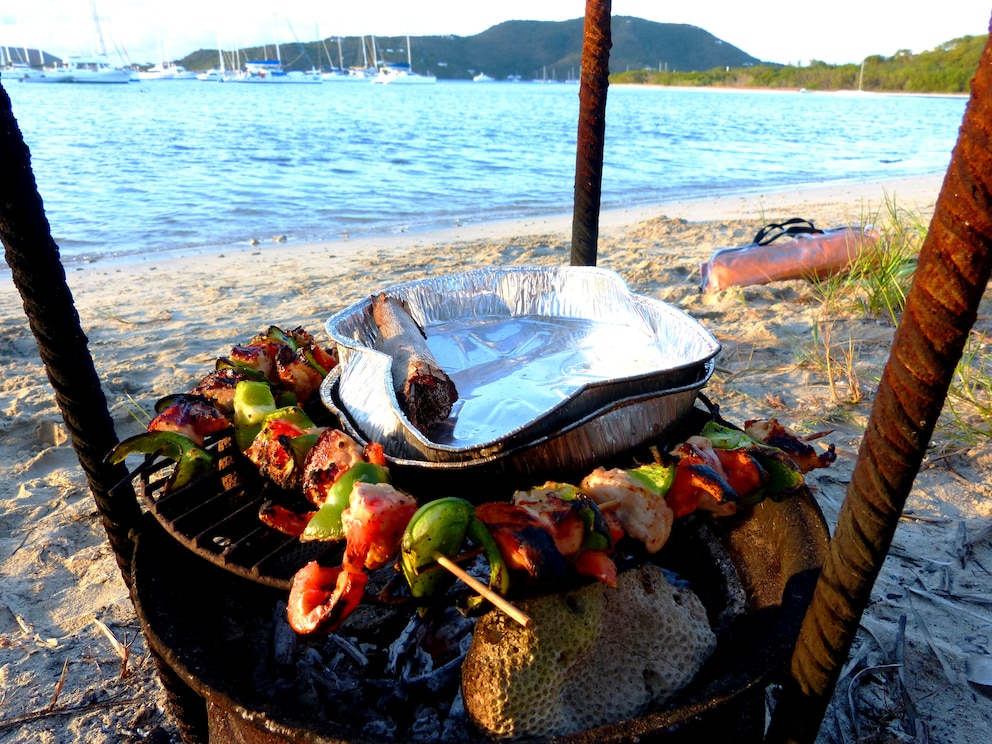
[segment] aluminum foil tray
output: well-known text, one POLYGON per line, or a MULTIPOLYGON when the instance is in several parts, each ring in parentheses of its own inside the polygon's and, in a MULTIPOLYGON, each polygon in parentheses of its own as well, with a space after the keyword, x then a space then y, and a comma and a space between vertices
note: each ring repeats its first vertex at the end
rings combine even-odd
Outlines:
POLYGON ((413 427, 401 411, 391 380, 391 359, 375 349, 378 330, 371 316, 370 297, 330 317, 325 326, 341 357, 338 391, 341 406, 367 439, 379 442, 391 456, 437 462, 464 462, 488 457, 552 434, 611 404, 642 395, 657 396, 698 383, 721 347, 713 336, 687 314, 661 301, 631 293, 619 274, 597 267, 495 267, 392 286, 385 293, 403 300, 414 319, 424 330, 431 353, 456 384, 459 396, 450 417, 436 426, 429 438, 413 427))
MULTIPOLYGON (((456 492, 468 499, 486 500, 488 494, 498 494, 507 487, 526 488, 549 478, 564 480, 583 477, 596 466, 661 439, 681 424, 695 404, 699 390, 709 381, 716 363, 711 359, 703 365, 704 372, 696 382, 664 391, 639 394, 613 401, 560 429, 499 452, 464 461, 437 462, 385 455, 396 484, 415 493, 443 493, 456 492)), ((362 444, 372 441, 359 428, 344 408, 339 396, 340 368, 325 377, 320 393, 324 404, 340 423, 343 430, 362 444)))

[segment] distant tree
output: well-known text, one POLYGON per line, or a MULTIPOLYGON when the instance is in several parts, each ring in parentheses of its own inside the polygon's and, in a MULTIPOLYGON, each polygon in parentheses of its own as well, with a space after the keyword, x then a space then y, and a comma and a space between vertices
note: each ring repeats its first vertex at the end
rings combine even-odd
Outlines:
POLYGON ((858 64, 831 65, 819 60, 811 60, 807 66, 762 64, 739 68, 716 68, 710 71, 687 73, 641 71, 612 75, 611 80, 620 83, 640 83, 679 86, 697 86, 701 85, 821 90, 857 89, 860 80, 861 88, 870 91, 956 93, 966 93, 987 40, 987 36, 969 36, 948 41, 931 50, 916 55, 905 49, 899 50, 890 57, 871 55, 858 64))

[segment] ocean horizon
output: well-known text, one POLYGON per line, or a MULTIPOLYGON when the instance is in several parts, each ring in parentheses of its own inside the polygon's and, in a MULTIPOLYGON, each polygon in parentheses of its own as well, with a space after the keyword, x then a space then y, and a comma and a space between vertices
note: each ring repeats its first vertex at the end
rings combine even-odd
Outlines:
MULTIPOLYGON (((572 213, 579 86, 563 84, 445 82, 408 88, 354 84, 243 86, 192 80, 103 86, 34 85, 2 81, 28 148, 54 238, 66 262, 171 252, 246 249, 263 242, 305 243, 399 234, 572 213)), ((633 207, 822 185, 904 178, 946 171, 966 105, 965 97, 613 86, 608 94, 602 194, 603 212, 633 207)))

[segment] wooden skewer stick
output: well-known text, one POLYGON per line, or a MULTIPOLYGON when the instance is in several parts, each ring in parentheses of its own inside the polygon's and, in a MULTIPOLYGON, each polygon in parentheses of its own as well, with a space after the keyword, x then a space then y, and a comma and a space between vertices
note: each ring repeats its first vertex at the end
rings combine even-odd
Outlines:
POLYGON ((527 627, 531 621, 530 617, 498 594, 466 572, 462 568, 445 556, 439 553, 435 553, 434 558, 436 562, 454 575, 522 626, 527 627))

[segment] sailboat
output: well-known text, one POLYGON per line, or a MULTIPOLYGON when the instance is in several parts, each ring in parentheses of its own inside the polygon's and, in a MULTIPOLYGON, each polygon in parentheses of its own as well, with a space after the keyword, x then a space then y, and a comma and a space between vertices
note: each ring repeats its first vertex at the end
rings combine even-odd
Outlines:
MULTIPOLYGON (((217 67, 196 75, 197 80, 208 82, 232 82, 242 74, 238 71, 234 72, 227 70, 222 46, 219 38, 217 39, 219 63, 217 67)), ((237 68, 240 63, 235 60, 237 68)))
POLYGON ((32 69, 29 63, 29 56, 26 48, 22 51, 23 59, 15 61, 8 46, 0 46, 0 72, 5 80, 21 80, 31 73, 32 69))
POLYGON ((280 47, 277 40, 275 44, 276 60, 258 60, 246 61, 244 73, 236 82, 258 84, 275 84, 298 83, 320 84, 322 80, 320 70, 312 70, 307 72, 295 71, 287 71, 282 68, 280 47))
MULTIPOLYGON (((369 67, 365 43, 365 38, 363 35, 360 41, 362 49, 363 66, 344 69, 341 37, 337 37, 339 66, 323 72, 322 77, 325 82, 368 82, 376 73, 374 66, 369 67)), ((330 53, 327 57, 330 61, 330 53)))
POLYGON ((160 62, 145 70, 142 70, 137 73, 139 81, 179 80, 194 79, 197 77, 196 72, 187 70, 182 66, 168 60, 165 50, 160 37, 159 42, 159 52, 160 62))
POLYGON ((384 62, 377 76, 372 79, 373 83, 381 84, 408 85, 419 84, 419 85, 436 83, 436 77, 432 74, 420 74, 412 71, 412 59, 409 35, 406 39, 407 53, 407 63, 394 63, 384 62))
POLYGON ((131 82, 131 71, 111 63, 107 54, 105 42, 96 5, 94 0, 90 0, 91 7, 98 45, 98 54, 86 56, 70 56, 63 60, 67 75, 57 82, 66 82, 96 84, 118 84, 131 82))
MULTIPOLYGON (((112 64, 107 56, 105 44, 95 3, 91 0, 91 4, 99 48, 99 54, 84 56, 70 56, 62 60, 62 66, 36 68, 25 66, 18 77, 22 82, 33 83, 76 83, 117 84, 130 82, 132 78, 132 71, 121 66, 112 64)), ((39 49, 39 58, 43 57, 39 49)))
POLYGON ((103 30, 100 26, 100 16, 96 9, 96 0, 90 0, 90 7, 93 12, 93 24, 96 28, 96 39, 100 53, 86 56, 68 57, 62 60, 64 67, 45 69, 31 73, 24 78, 24 83, 131 83, 131 71, 120 66, 112 64, 107 54, 107 47, 103 39, 103 30))

